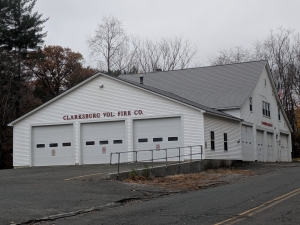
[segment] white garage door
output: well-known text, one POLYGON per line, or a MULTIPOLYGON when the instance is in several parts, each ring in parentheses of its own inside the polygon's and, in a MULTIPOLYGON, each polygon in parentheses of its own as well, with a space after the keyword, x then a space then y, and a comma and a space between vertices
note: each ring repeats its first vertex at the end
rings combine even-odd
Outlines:
POLYGON ((274 161, 273 156, 273 134, 271 133, 267 133, 267 160, 268 162, 272 162, 274 161))
POLYGON ((281 144, 281 161, 285 162, 289 160, 288 157, 288 135, 282 133, 280 134, 281 144))
MULTIPOLYGON (((127 145, 125 137, 125 121, 114 121, 112 122, 107 122, 93 123, 81 124, 82 161, 83 164, 93 164, 110 163, 110 152, 122 152, 127 150, 127 145)), ((121 162, 127 162, 128 156, 127 154, 121 154, 121 162)), ((114 161, 115 163, 118 156, 114 155, 114 161)))
POLYGON ((75 165, 75 156, 73 140, 73 125, 56 125, 54 126, 47 126, 33 127, 32 141, 33 143, 33 166, 40 166, 63 165, 75 165))
POLYGON ((263 131, 257 130, 256 140, 257 148, 257 161, 264 161, 264 153, 263 138, 263 131))
POLYGON ((243 161, 253 161, 254 147, 253 132, 253 128, 249 126, 243 125, 242 126, 242 149, 243 153, 242 158, 243 161))
MULTIPOLYGON (((180 117, 175 117, 173 118, 163 118, 155 119, 135 120, 133 126, 134 136, 133 134, 134 142, 134 150, 139 150, 160 149, 181 147, 182 140, 181 133, 181 121, 180 117)), ((176 161, 178 160, 177 156, 179 155, 179 151, 176 149, 172 150, 168 150, 168 161, 176 161)), ((166 158, 166 150, 154 150, 153 153, 153 159, 166 158)), ((145 160, 151 160, 151 152, 143 152, 138 154, 138 161, 145 160)), ((157 161, 165 161, 165 159, 154 160, 157 161)), ((183 149, 181 154, 184 154, 183 149)))

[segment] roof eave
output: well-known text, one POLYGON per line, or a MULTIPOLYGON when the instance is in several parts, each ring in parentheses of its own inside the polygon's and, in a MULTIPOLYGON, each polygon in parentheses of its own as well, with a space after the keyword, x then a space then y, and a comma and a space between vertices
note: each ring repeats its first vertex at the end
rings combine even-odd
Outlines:
POLYGON ((274 81, 272 77, 270 68, 268 63, 268 61, 266 65, 267 68, 267 72, 270 79, 271 83, 274 93, 274 95, 279 106, 285 119, 287 122, 288 127, 291 133, 292 131, 293 133, 293 130, 290 124, 286 114, 281 103, 277 93, 276 94, 276 89, 274 81))
POLYGON ((217 113, 207 112, 207 111, 204 113, 208 114, 221 117, 224 118, 225 118, 241 122, 241 121, 245 121, 243 119, 232 116, 228 114, 228 116, 224 115, 216 114, 217 113))

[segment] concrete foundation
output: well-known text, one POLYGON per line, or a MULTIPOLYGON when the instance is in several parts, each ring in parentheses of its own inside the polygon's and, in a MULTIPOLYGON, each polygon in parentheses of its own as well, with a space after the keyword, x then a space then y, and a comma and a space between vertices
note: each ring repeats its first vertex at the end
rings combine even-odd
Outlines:
POLYGON ((206 160, 199 161, 187 162, 183 162, 179 164, 162 165, 151 168, 150 168, 146 166, 144 168, 140 169, 135 169, 124 171, 120 171, 118 175, 118 173, 111 173, 107 174, 107 179, 115 180, 117 179, 121 180, 125 179, 129 177, 130 173, 137 173, 135 174, 139 176, 154 177, 162 177, 170 175, 181 174, 194 173, 202 171, 209 169, 213 169, 227 167, 231 167, 234 163, 241 162, 240 160, 220 160, 204 159, 206 160))

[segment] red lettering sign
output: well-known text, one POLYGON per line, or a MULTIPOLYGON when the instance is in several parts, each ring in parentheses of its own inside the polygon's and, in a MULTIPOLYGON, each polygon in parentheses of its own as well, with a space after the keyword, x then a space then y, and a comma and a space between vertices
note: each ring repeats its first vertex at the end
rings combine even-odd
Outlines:
POLYGON ((273 127, 273 124, 262 121, 262 124, 270 127, 273 127))
MULTIPOLYGON (((81 114, 69 115, 65 115, 63 116, 63 120, 73 120, 88 119, 99 118, 101 117, 101 113, 90 113, 88 114, 81 114)), ((118 111, 117 114, 116 114, 112 112, 104 112, 102 113, 103 117, 114 117, 117 115, 118 117, 123 116, 130 116, 134 114, 135 115, 143 115, 143 111, 141 110, 134 110, 132 114, 132 111, 126 110, 128 111, 118 111)))

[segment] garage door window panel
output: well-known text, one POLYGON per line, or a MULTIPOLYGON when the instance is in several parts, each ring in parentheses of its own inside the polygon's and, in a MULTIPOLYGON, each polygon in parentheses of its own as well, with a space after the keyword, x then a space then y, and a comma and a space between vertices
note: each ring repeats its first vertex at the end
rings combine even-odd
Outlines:
POLYGON ((178 137, 168 137, 168 141, 178 141, 178 137))
POLYGON ((95 142, 93 141, 88 141, 87 140, 86 145, 95 145, 95 142))
POLYGON ((113 144, 122 144, 123 142, 123 140, 115 140, 114 139, 113 144))
POLYGON ((71 146, 71 143, 69 142, 65 143, 62 144, 63 147, 67 147, 71 146))
POLYGON ((103 140, 105 141, 100 141, 99 144, 101 145, 105 145, 109 144, 109 141, 107 140, 103 140))
POLYGON ((50 142, 49 147, 58 147, 58 143, 51 143, 50 142))
POLYGON ((144 143, 148 142, 148 138, 141 138, 139 139, 138 140, 139 143, 144 143))
POLYGON ((39 148, 45 148, 45 144, 37 144, 36 147, 39 148))
POLYGON ((162 142, 163 140, 163 138, 153 138, 153 142, 162 142))

